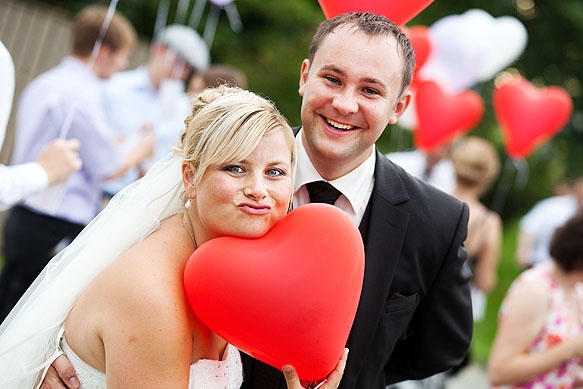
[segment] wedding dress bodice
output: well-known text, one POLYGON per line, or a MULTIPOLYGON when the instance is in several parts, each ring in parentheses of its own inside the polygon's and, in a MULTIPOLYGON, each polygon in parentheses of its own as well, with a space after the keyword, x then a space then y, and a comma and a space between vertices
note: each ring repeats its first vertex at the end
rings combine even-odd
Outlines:
MULTIPOLYGON (((223 356, 223 361, 215 360, 201 359, 192 364, 190 368, 190 374, 189 389, 201 388, 210 389, 239 389, 242 384, 243 379, 241 358, 238 349, 229 344, 223 356)), ((81 389, 106 389, 106 377, 104 373, 97 370, 87 364, 78 356, 74 352, 62 337, 61 342, 61 347, 65 355, 69 358, 77 373, 81 385, 81 389)))

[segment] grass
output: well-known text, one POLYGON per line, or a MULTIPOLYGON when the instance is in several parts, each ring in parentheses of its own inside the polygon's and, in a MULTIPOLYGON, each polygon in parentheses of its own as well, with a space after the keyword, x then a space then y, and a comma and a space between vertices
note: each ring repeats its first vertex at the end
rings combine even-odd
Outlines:
POLYGON ((518 231, 518 220, 504 221, 503 242, 501 256, 498 266, 498 282, 496 287, 488 296, 488 300, 487 309, 485 317, 482 321, 475 324, 474 331, 474 336, 471 351, 471 356, 473 361, 483 366, 487 364, 489 354, 497 329, 497 317, 499 308, 506 292, 512 282, 521 271, 516 261, 515 253, 517 245, 518 231))

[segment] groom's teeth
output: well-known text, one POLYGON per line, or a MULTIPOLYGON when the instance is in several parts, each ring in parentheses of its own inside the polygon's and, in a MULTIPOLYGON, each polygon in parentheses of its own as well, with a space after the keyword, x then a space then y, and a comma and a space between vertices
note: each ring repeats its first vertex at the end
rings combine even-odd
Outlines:
POLYGON ((354 126, 343 124, 339 123, 329 119, 327 119, 327 123, 333 127, 343 130, 350 130, 354 128, 354 126))

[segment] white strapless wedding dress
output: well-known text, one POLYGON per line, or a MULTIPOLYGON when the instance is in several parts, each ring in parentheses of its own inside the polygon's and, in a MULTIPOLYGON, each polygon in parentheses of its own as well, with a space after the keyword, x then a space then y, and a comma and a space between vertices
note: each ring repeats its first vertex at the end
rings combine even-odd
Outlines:
MULTIPOLYGON (((190 366, 190 374, 189 389, 239 389, 242 384, 243 379, 241 357, 238 349, 228 343, 222 361, 202 359, 197 361, 190 366)), ((61 340, 61 347, 64 353, 70 360, 76 370, 81 385, 81 389, 106 389, 106 378, 105 374, 93 368, 86 363, 78 356, 74 352, 68 345, 63 337, 61 340)))

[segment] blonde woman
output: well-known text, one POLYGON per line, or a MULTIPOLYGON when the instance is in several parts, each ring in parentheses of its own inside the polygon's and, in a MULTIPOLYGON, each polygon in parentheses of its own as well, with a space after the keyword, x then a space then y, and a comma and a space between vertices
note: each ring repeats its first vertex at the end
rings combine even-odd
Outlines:
MULTIPOLYGON (((197 318, 189 307, 184 294, 182 281, 184 266, 191 253, 208 240, 221 236, 261 237, 286 214, 292 197, 295 150, 294 136, 286 120, 270 102, 250 92, 235 88, 222 87, 203 91, 193 102, 192 114, 186 119, 178 155, 162 161, 142 179, 117 195, 98 220, 83 233, 79 244, 71 244, 71 264, 78 267, 93 266, 85 254, 100 262, 101 269, 89 271, 86 284, 78 286, 78 296, 71 296, 72 304, 63 310, 64 316, 53 321, 56 339, 75 367, 82 388, 120 387, 135 388, 239 388, 242 382, 241 358, 238 351, 216 335, 197 318), (116 240, 115 232, 123 234, 125 242, 114 252, 108 252, 108 239, 116 240), (103 249, 97 252, 90 242, 99 242, 103 249), (152 225, 143 232, 133 232, 144 228, 143 224, 152 225), (120 221, 125 232, 115 230, 120 221)), ((345 357, 322 388, 336 388, 343 371, 345 357)), ((0 341, 10 335, 11 326, 27 311, 23 309, 12 323, 3 324, 0 341)), ((289 388, 302 388, 296 374, 287 375, 289 388)), ((63 301, 63 297, 55 293, 54 297, 63 301)), ((3 349, 0 342, 0 362, 3 349)))

